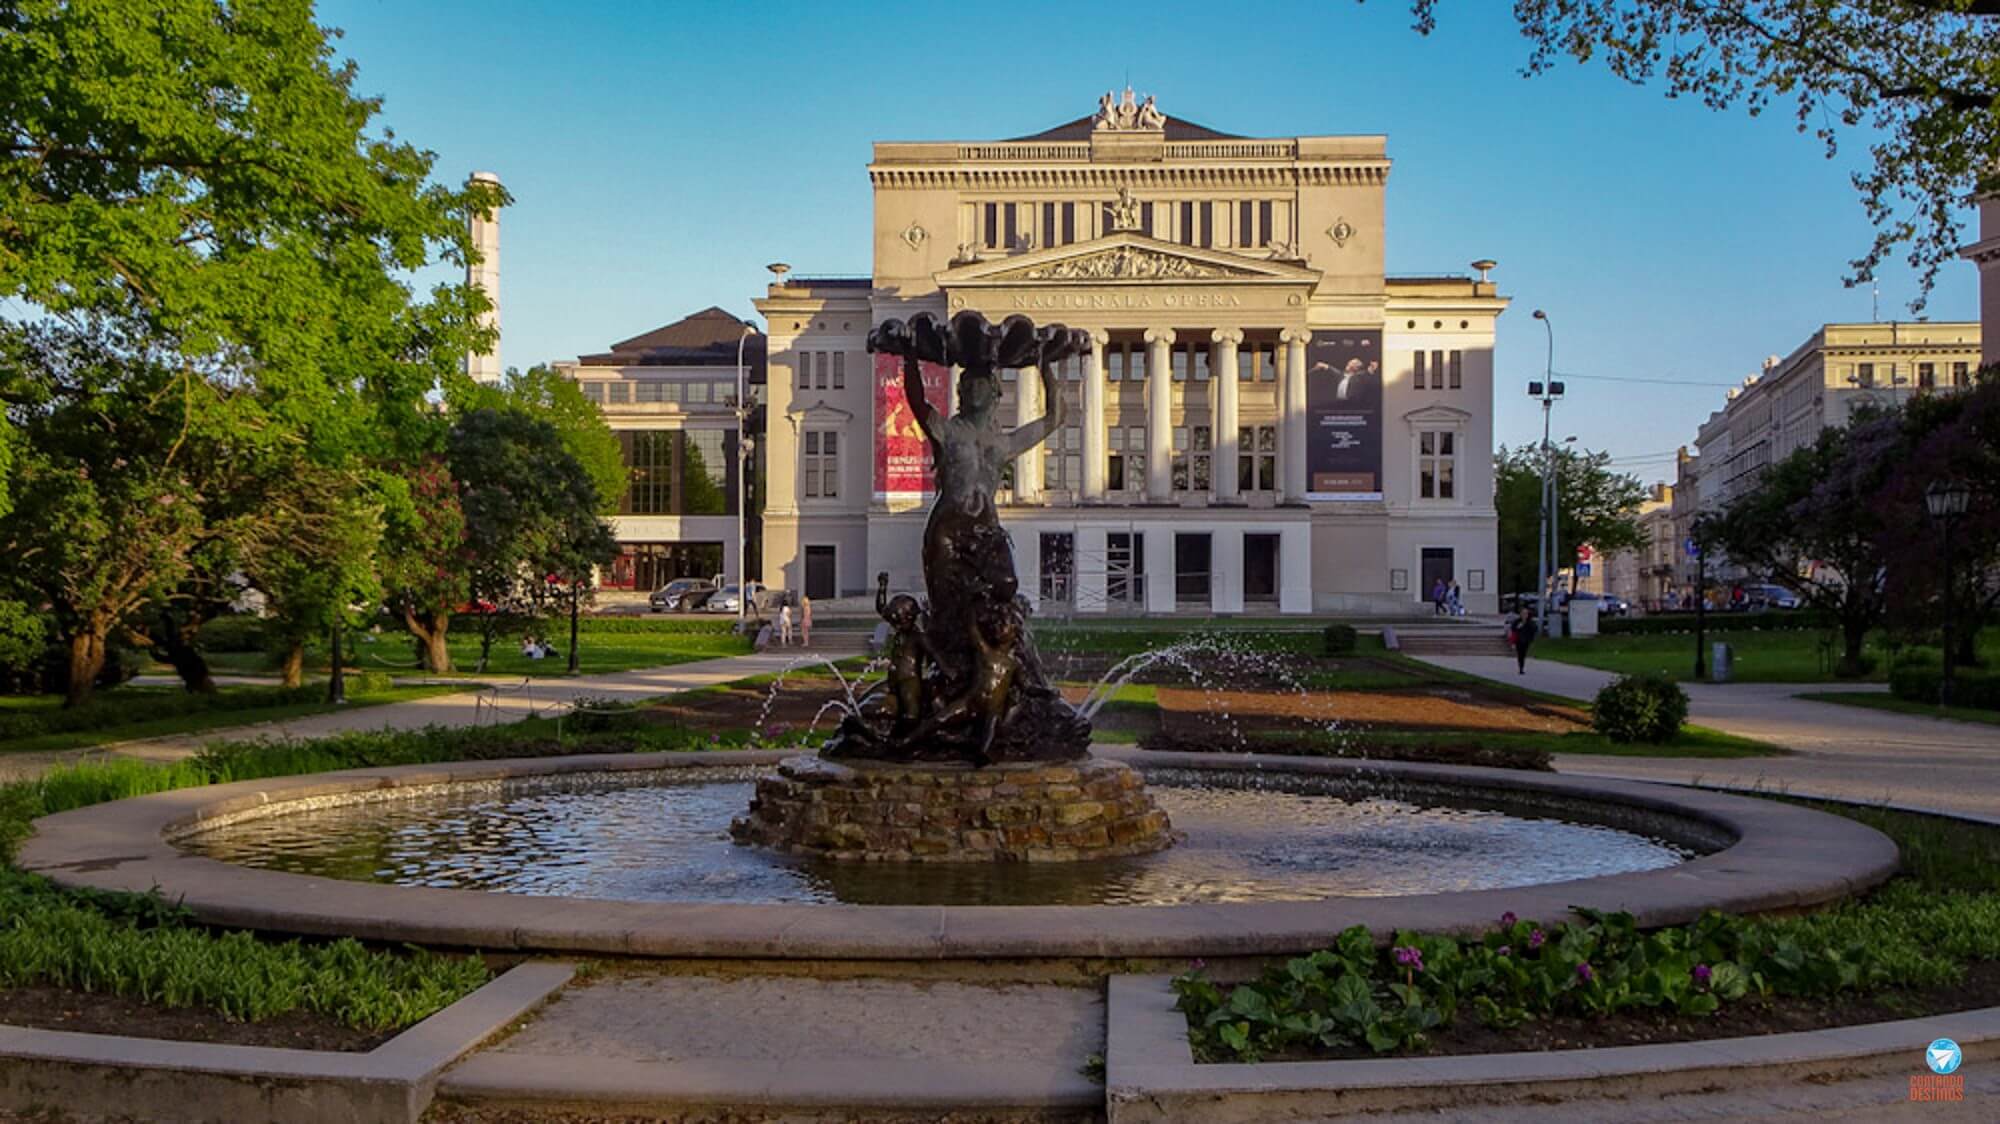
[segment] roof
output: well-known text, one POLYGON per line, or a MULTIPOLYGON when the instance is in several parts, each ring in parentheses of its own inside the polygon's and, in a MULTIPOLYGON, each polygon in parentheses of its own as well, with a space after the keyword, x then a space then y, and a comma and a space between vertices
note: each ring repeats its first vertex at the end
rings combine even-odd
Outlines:
MULTIPOLYGON (((613 343, 609 352, 579 357, 579 363, 588 366, 734 366, 746 321, 719 307, 713 306, 635 337, 613 343)), ((761 372, 766 349, 763 333, 754 329, 743 349, 744 361, 761 372)))
MULTIPOLYGON (((1009 139, 1016 142, 1041 141, 1085 141, 1091 139, 1095 117, 1091 115, 1078 118, 1040 133, 1009 139)), ((1225 133, 1181 119, 1169 116, 1165 120, 1165 139, 1169 141, 1236 139, 1242 139, 1239 135, 1225 133)))

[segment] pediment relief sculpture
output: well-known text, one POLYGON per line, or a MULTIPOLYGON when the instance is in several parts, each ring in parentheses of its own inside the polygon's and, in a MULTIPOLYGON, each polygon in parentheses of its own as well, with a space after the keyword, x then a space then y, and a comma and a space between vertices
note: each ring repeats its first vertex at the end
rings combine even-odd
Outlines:
POLYGON ((1008 275, 1009 279, 1032 280, 1202 280, 1254 276, 1250 271, 1234 269, 1137 247, 1121 246, 1104 252, 1071 258, 1032 267, 1008 275))

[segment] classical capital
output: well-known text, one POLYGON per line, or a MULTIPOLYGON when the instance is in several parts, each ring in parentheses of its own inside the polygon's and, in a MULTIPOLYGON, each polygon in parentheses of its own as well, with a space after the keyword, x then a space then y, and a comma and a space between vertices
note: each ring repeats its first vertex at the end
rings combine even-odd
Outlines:
POLYGON ((1244 334, 1241 329, 1230 327, 1216 328, 1211 334, 1211 339, 1214 344, 1239 345, 1243 342, 1244 334))
POLYGON ((1162 343, 1170 346, 1176 342, 1177 336, 1175 330, 1168 328, 1156 328, 1148 328, 1144 334, 1144 342, 1148 344, 1162 343))
POLYGON ((1303 345, 1309 342, 1311 338, 1311 332, 1303 328, 1286 328, 1280 334, 1280 340, 1285 343, 1303 345))
POLYGON ((1094 351, 1100 352, 1110 341, 1110 334, 1108 330, 1102 328, 1088 329, 1094 351))

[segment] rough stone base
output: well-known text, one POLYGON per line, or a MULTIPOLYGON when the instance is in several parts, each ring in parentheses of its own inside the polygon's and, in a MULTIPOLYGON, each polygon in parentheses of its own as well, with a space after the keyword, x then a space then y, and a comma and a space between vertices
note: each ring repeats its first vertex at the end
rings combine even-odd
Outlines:
POLYGON ((947 764, 833 763, 810 755, 782 761, 776 774, 759 780, 748 814, 732 823, 731 834, 738 843, 763 845, 786 853, 857 862, 1057 862, 1136 855, 1163 849, 1176 840, 1166 813, 1156 806, 1137 771, 1122 763, 1091 758, 1068 764, 1001 764, 981 768, 947 764))

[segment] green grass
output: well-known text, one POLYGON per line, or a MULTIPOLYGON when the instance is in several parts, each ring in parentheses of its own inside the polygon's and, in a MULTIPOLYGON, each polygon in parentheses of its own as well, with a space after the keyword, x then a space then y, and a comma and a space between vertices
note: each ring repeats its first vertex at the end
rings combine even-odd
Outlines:
MULTIPOLYGON (((232 695, 265 695, 268 689, 224 686, 217 691, 217 708, 162 717, 144 717, 146 700, 181 694, 177 688, 149 688, 125 686, 100 693, 91 705, 116 707, 133 702, 134 719, 85 730, 60 731, 7 739, 0 753, 62 751, 130 740, 204 733, 230 727, 296 719, 341 709, 321 701, 285 703, 278 705, 237 707, 228 705, 232 695)), ((463 688, 447 685, 425 685, 349 691, 346 709, 383 705, 451 693, 463 688)), ((37 709, 55 710, 62 702, 58 696, 0 697, 0 710, 16 713, 37 709)))
MULTIPOLYGON (((1603 635, 1593 638, 1544 638, 1533 646, 1532 655, 1621 674, 1661 674, 1682 682, 1693 679, 1694 638, 1691 634, 1664 635, 1603 635)), ((1756 630, 1724 631, 1710 628, 1706 643, 1727 642, 1735 648, 1734 680, 1744 682, 1797 683, 1835 682, 1823 654, 1824 633, 1813 630, 1756 630)), ((1866 652, 1877 664, 1865 681, 1886 681, 1889 657, 1872 639, 1866 652)), ((1979 649, 1984 659, 2000 661, 2000 630, 1987 630, 1980 638, 1979 649)))
POLYGON ((1843 692, 1806 692, 1796 697, 1810 700, 1906 714, 1937 719, 1947 719, 1991 725, 2000 725, 2000 711, 1966 707, 1942 707, 1931 703, 1901 698, 1885 693, 1843 692))
MULTIPOLYGON (((610 673, 750 653, 751 641, 727 631, 731 621, 650 620, 646 618, 586 618, 580 625, 579 672, 584 674, 610 673)), ((567 674, 568 623, 552 622, 540 633, 563 654, 535 661, 521 655, 519 633, 495 639, 486 672, 476 674, 498 677, 559 677, 567 674)), ((360 670, 422 675, 410 637, 396 632, 358 638, 348 656, 360 670)), ((276 668, 276 657, 260 651, 206 652, 211 666, 220 673, 265 674, 276 668)), ((479 636, 469 625, 455 625, 447 638, 455 675, 473 675, 478 662, 479 636)), ((328 653, 316 644, 305 651, 307 668, 323 674, 329 665, 328 653)))
POLYGON ((1541 749, 1554 754, 1577 754, 1685 758, 1732 758, 1783 755, 1784 749, 1763 742, 1688 724, 1673 741, 1663 744, 1617 742, 1592 731, 1561 733, 1463 731, 1358 733, 1352 736, 1357 745, 1438 742, 1467 742, 1495 748, 1541 749))

